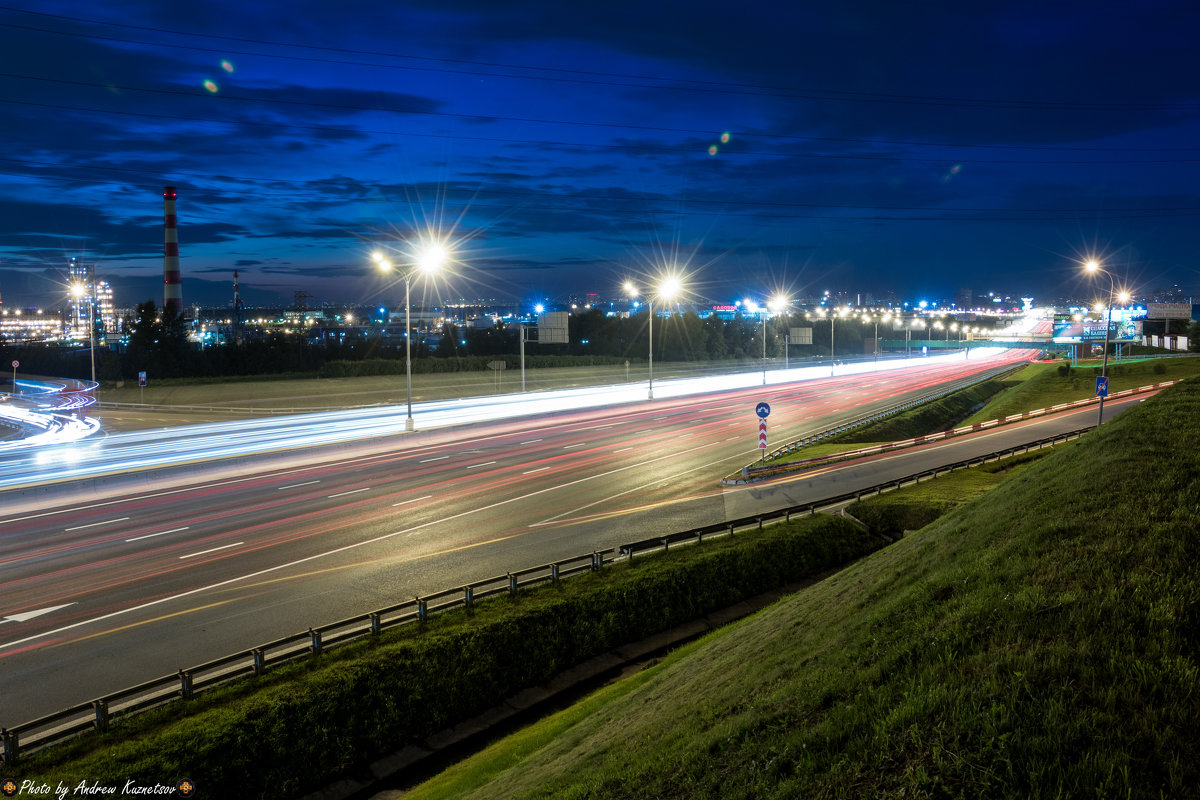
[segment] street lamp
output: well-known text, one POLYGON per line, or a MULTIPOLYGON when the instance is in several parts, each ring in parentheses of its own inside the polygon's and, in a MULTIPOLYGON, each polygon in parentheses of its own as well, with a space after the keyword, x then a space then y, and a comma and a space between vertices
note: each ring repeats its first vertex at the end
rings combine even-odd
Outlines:
MULTIPOLYGON (((96 383, 94 352, 94 307, 89 296, 89 312, 88 316, 89 340, 89 353, 91 365, 91 377, 92 383, 96 383)), ((84 285, 80 283, 73 283, 70 289, 71 294, 76 300, 77 307, 80 304, 87 293, 84 285)))
MULTIPOLYGON (((405 336, 407 407, 407 415, 405 429, 410 432, 416 430, 412 413, 411 372, 411 333, 410 308, 410 286, 413 269, 404 271, 403 277, 405 289, 405 321, 406 325, 405 336)), ((416 253, 415 268, 422 273, 428 275, 440 270, 449 256, 447 248, 439 242, 433 241, 422 244, 416 253)), ((383 272, 390 272, 393 268, 393 264, 379 252, 374 252, 372 258, 383 272)))
MULTIPOLYGON (((672 301, 682 291, 682 284, 679 278, 673 274, 661 278, 656 292, 648 293, 646 298, 649 314, 649 347, 648 370, 649 377, 648 390, 648 399, 653 401, 653 328, 654 314, 653 305, 655 298, 668 302, 672 301)), ((640 292, 633 283, 627 281, 624 285, 624 290, 630 299, 636 298, 640 292)))
MULTIPOLYGON (((1100 263, 1094 259, 1090 259, 1084 265, 1085 271, 1090 274, 1102 273, 1108 276, 1110 280, 1110 289, 1106 304, 1107 308, 1107 316, 1105 330, 1105 340, 1102 364, 1101 379, 1107 378, 1107 373, 1106 375, 1110 338, 1112 304, 1115 297, 1123 303, 1127 303, 1130 296, 1128 292, 1123 291, 1117 294, 1115 290, 1115 280, 1113 276, 1101 267, 1100 263)), ((1098 409, 1097 426, 1101 425, 1105 395, 1101 394, 1099 398, 1098 409)))

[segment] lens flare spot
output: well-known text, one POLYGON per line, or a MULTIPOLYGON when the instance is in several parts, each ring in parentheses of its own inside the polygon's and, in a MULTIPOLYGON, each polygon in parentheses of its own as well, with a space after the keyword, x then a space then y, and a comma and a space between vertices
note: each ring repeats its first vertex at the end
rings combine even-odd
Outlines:
POLYGON ((715 156, 718 152, 718 147, 715 145, 711 145, 708 149, 708 154, 711 156, 715 156))
POLYGON ((218 85, 214 81, 210 80, 205 80, 203 83, 204 88, 211 93, 217 93, 219 89, 218 85))
POLYGON ((961 169, 961 164, 957 164, 951 168, 950 172, 953 176, 953 174, 957 174, 961 169))
POLYGON ((723 144, 727 144, 730 140, 731 136, 730 132, 727 131, 721 134, 720 141, 723 144))
POLYGON ((225 59, 220 62, 221 68, 227 73, 234 73, 234 66, 229 60, 225 59))

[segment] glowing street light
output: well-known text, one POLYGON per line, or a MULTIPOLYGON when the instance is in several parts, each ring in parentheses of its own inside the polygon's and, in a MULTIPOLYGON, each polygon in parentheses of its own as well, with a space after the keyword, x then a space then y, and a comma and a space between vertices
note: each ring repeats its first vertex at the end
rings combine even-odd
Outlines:
MULTIPOLYGON (((682 291, 682 283, 677 275, 668 275, 661 278, 656 292, 648 293, 646 298, 649 312, 649 351, 648 366, 649 370, 648 399, 653 401, 653 328, 654 314, 653 305, 656 298, 669 303, 677 297, 682 291)), ((639 293, 637 287, 631 282, 626 281, 623 288, 630 299, 638 297, 639 293)))
MULTIPOLYGON (((768 314, 764 315, 762 336, 763 344, 763 354, 762 358, 763 366, 763 385, 766 385, 767 360, 766 345, 769 320, 772 312, 778 313, 787 307, 790 301, 785 297, 781 295, 775 295, 767 303, 768 314)), ((756 310, 757 305, 748 300, 744 302, 748 305, 753 305, 756 310)))
MULTIPOLYGON (((412 411, 411 374, 411 338, 410 303, 410 286, 413 270, 409 269, 402 274, 405 288, 405 321, 406 325, 405 338, 407 406, 406 431, 414 431, 415 427, 412 411)), ((445 245, 435 240, 421 244, 415 255, 414 264, 416 271, 426 275, 430 275, 442 269, 449 256, 449 252, 445 245)), ((389 272, 395 267, 381 252, 375 252, 371 256, 381 271, 389 272)))
MULTIPOLYGON (((88 317, 89 339, 89 353, 91 365, 91 377, 92 383, 96 383, 94 351, 94 305, 89 297, 89 312, 88 317)), ((76 282, 71 285, 70 290, 71 295, 76 299, 77 305, 81 303, 83 299, 87 294, 86 287, 81 283, 76 282)))
MULTIPOLYGON (((1106 375, 1110 339, 1111 317, 1112 305, 1114 297, 1124 304, 1130 300, 1129 292, 1122 291, 1118 294, 1115 288, 1115 278, 1105 270, 1096 259, 1091 259, 1084 263, 1084 270, 1089 274, 1101 273, 1107 275, 1110 281, 1110 289, 1106 304, 1107 308, 1107 315, 1105 331, 1105 340, 1103 356, 1101 377, 1106 379, 1106 375)), ((1099 397, 1098 409, 1097 426, 1102 424, 1103 407, 1105 397, 1102 393, 1099 397)), ((1097 311, 1101 310, 1098 305, 1097 311)))

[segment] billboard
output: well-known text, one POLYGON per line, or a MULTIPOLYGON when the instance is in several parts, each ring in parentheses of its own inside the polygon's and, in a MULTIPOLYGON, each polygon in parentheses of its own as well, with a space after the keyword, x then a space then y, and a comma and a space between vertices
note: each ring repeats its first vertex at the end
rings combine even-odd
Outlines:
MULTIPOLYGON (((1106 338, 1107 315, 1100 320, 1077 319, 1073 316, 1056 315, 1054 321, 1052 341, 1056 343, 1087 343, 1102 344, 1106 338)), ((1108 341, 1115 343, 1141 342, 1141 335, 1136 321, 1146 316, 1146 310, 1114 310, 1107 334, 1108 341)))

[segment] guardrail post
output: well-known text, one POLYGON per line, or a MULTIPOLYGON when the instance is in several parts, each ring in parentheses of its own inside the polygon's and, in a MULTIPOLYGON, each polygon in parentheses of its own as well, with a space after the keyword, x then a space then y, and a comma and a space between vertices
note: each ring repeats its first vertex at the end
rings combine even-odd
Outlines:
POLYGON ((763 527, 763 518, 760 516, 756 518, 757 520, 758 526, 758 530, 761 531, 763 527))
POLYGON ((661 540, 664 548, 664 552, 669 552, 669 539, 663 537, 661 540))
POLYGON ((308 630, 311 640, 311 645, 312 655, 319 655, 321 652, 321 635, 319 631, 317 631, 310 627, 308 630))
POLYGON ((517 578, 511 573, 507 573, 508 581, 508 589, 510 594, 515 594, 517 591, 517 578))
POLYGON ((428 611, 427 601, 417 596, 415 598, 417 605, 418 618, 421 623, 426 622, 428 611))
POLYGON ((19 754, 19 738, 16 732, 4 728, 0 730, 0 738, 3 742, 4 763, 9 766, 17 761, 19 754))
POLYGON ((94 727, 100 731, 107 731, 109 722, 108 705, 107 701, 101 699, 93 700, 93 706, 95 714, 94 719, 94 727))
POLYGON ((697 530, 697 544, 703 544, 703 530, 697 530))
POLYGON ((597 551, 592 551, 591 567, 592 571, 599 571, 603 565, 603 555, 597 551))
POLYGON ((464 597, 464 606, 467 608, 471 608, 473 603, 473 590, 472 586, 468 585, 463 587, 464 597))
POLYGON ((261 676, 266 670, 266 662, 265 653, 262 648, 255 648, 251 650, 253 674, 261 676))
POLYGON ((192 697, 193 691, 193 681, 191 671, 186 671, 181 668, 178 674, 180 681, 180 694, 183 699, 188 699, 192 697))
POLYGON ((555 563, 550 564, 551 572, 551 579, 552 583, 556 583, 560 580, 559 571, 559 565, 555 563))
POLYGON ((373 635, 379 634, 381 630, 381 621, 379 613, 374 612, 369 614, 370 633, 373 635))

